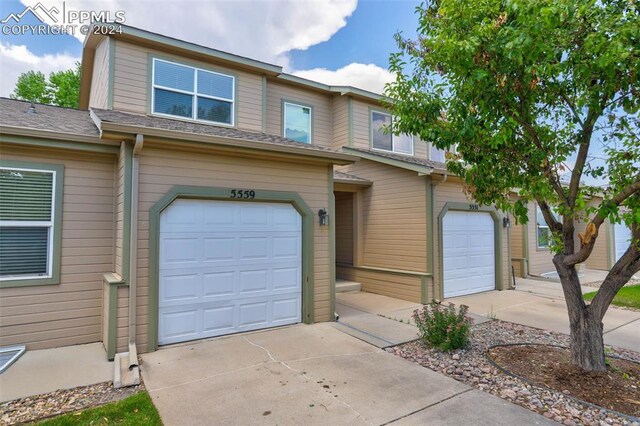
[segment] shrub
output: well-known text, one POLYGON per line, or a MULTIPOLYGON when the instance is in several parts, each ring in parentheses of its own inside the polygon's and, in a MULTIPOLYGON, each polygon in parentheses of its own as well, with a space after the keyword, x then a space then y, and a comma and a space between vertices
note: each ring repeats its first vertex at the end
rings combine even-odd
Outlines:
POLYGON ((455 305, 451 303, 446 307, 436 302, 433 302, 428 305, 414 311, 413 317, 419 330, 420 338, 428 345, 447 351, 463 348, 468 345, 470 330, 473 320, 467 317, 468 310, 468 306, 462 304, 457 311, 455 305))

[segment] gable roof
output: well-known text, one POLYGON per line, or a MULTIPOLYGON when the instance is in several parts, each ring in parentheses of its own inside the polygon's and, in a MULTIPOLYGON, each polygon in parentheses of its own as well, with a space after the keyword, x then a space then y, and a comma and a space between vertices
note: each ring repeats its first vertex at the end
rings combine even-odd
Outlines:
POLYGON ((271 134, 247 131, 234 128, 159 117, 156 117, 103 109, 91 109, 91 116, 101 132, 117 132, 134 134, 138 133, 161 138, 191 141, 201 141, 243 147, 237 141, 245 141, 244 148, 250 148, 277 151, 285 148, 292 153, 328 158, 339 160, 335 164, 347 164, 356 161, 356 157, 340 151, 321 146, 302 143, 271 134), (220 139, 233 140, 225 143, 219 141, 220 139))
POLYGON ((446 170, 446 164, 430 160, 418 158, 414 156, 398 154, 391 152, 349 147, 343 147, 343 151, 371 161, 375 161, 403 168, 425 174, 430 174, 435 170, 446 170))
POLYGON ((6 98, 0 98, 0 126, 5 134, 11 129, 31 129, 54 134, 61 134, 92 138, 99 138, 99 132, 92 120, 89 111, 34 103, 6 98), (28 112, 33 104, 34 112, 28 112))
POLYGON ((334 183, 342 183, 354 185, 365 186, 371 186, 372 184, 371 180, 366 179, 350 174, 349 174, 335 170, 334 169, 333 176, 334 183))

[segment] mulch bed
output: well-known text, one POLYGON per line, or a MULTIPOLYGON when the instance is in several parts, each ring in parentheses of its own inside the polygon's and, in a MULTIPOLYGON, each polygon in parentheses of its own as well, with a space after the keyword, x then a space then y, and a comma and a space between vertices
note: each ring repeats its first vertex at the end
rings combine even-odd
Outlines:
POLYGON ((498 346, 488 350, 488 354, 498 366, 535 384, 547 387, 582 400, 616 411, 633 416, 640 416, 640 364, 620 359, 608 358, 609 367, 607 372, 585 372, 571 364, 569 350, 565 348, 537 345, 498 346))
POLYGON ((143 385, 125 388, 115 389, 111 381, 97 384, 56 391, 0 403, 0 425, 24 424, 70 412, 87 409, 126 398, 144 389, 143 385))

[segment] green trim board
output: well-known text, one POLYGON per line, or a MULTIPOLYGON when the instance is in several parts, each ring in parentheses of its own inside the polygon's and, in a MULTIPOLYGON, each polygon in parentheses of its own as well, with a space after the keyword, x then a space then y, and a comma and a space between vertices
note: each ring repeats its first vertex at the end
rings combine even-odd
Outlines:
POLYGON ((529 274, 529 243, 528 224, 522 224, 523 228, 523 236, 522 240, 523 248, 523 256, 525 261, 524 268, 522 272, 523 277, 526 278, 529 274))
POLYGON ((107 93, 107 109, 113 109, 114 86, 115 70, 115 53, 116 45, 114 37, 110 37, 108 41, 109 43, 109 62, 108 67, 109 71, 107 93))
POLYGON ((291 99, 281 98, 281 129, 282 137, 286 138, 285 131, 285 103, 290 104, 298 106, 305 108, 309 108, 311 116, 310 119, 310 139, 308 144, 313 144, 314 140, 314 124, 315 118, 314 105, 303 102, 296 101, 291 99))
POLYGON ((114 360, 117 349, 117 294, 119 287, 128 287, 128 284, 123 279, 118 277, 112 273, 103 274, 103 283, 108 286, 108 318, 106 319, 107 323, 107 343, 106 345, 107 357, 109 361, 114 360))
POLYGON ((166 118, 195 123, 199 123, 232 128, 238 128, 239 80, 239 76, 236 71, 218 68, 205 63, 192 60, 149 52, 147 55, 147 89, 146 110, 148 115, 155 117, 166 118), (153 81, 153 58, 163 61, 171 62, 176 64, 221 74, 233 77, 234 81, 233 114, 233 123, 229 124, 214 122, 192 118, 155 113, 153 111, 152 99, 153 81))
POLYGON ((495 208, 490 206, 477 206, 477 210, 475 209, 471 210, 469 203, 453 202, 446 202, 438 216, 439 249, 439 260, 440 276, 439 289, 444 299, 444 264, 443 253, 444 249, 443 234, 443 220, 448 211, 466 211, 474 213, 489 213, 493 219, 494 225, 495 270, 495 289, 502 290, 503 286, 502 229, 502 224, 499 216, 495 208))
POLYGON ((61 251, 62 229, 63 204, 64 184, 64 165, 60 164, 42 163, 7 160, 0 160, 0 167, 30 169, 51 171, 55 172, 54 201, 53 209, 54 213, 53 221, 53 232, 51 248, 51 277, 46 278, 24 279, 19 278, 0 281, 0 288, 23 287, 42 285, 55 285, 60 283, 61 269, 61 251))
POLYGON ((335 197, 333 189, 333 166, 328 166, 328 183, 329 213, 329 268, 330 294, 329 315, 331 321, 335 321, 335 304, 336 282, 336 227, 335 220, 336 216, 335 197))
MULTIPOLYGON (((118 151, 118 147, 113 145, 101 144, 89 142, 85 143, 81 142, 65 141, 61 141, 53 139, 43 139, 34 137, 9 135, 5 133, 0 135, 0 142, 5 143, 9 143, 19 145, 39 147, 51 149, 64 149, 89 152, 111 154, 116 154, 118 151)), ((64 134, 60 134, 59 137, 64 139, 64 134)))
MULTIPOLYGON (((433 236, 434 228, 433 221, 435 217, 435 208, 434 185, 430 177, 425 177, 426 201, 426 212, 427 216, 426 231, 426 255, 427 271, 433 275, 434 270, 434 240, 433 236)), ((426 288, 426 283, 423 283, 422 298, 422 303, 425 304, 429 303, 428 296, 428 292, 426 288)))
POLYGON ((221 188, 194 186, 175 186, 149 209, 149 253, 148 257, 149 265, 148 298, 148 335, 147 350, 151 352, 157 350, 158 332, 158 301, 159 279, 159 238, 161 213, 176 199, 194 199, 251 202, 275 202, 291 204, 301 216, 302 220, 302 322, 309 324, 314 322, 314 252, 313 239, 315 215, 299 194, 294 192, 255 190, 255 198, 243 200, 231 198, 231 190, 236 188, 221 188))
POLYGON ((123 193, 124 201, 122 246, 122 277, 127 282, 129 281, 130 271, 130 252, 131 242, 130 238, 131 230, 131 222, 132 192, 133 188, 132 181, 133 153, 133 145, 128 142, 122 142, 124 145, 124 156, 123 193))

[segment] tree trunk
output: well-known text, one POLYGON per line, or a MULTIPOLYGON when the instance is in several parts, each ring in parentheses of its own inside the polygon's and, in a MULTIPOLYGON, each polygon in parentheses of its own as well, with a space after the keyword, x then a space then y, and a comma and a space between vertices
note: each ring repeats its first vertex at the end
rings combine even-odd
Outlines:
POLYGON ((555 255, 554 262, 560 278, 568 310, 570 327, 570 347, 572 363, 585 371, 606 371, 603 336, 603 326, 601 318, 594 313, 584 302, 578 275, 574 266, 568 267, 562 263, 562 255, 555 255))
POLYGON ((593 316, 588 307, 583 308, 577 308, 581 310, 578 321, 570 321, 570 342, 571 360, 574 365, 578 366, 585 371, 606 371, 603 335, 603 325, 601 320, 593 316))

